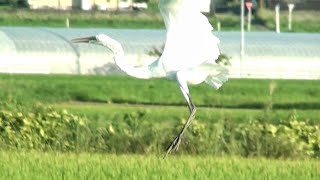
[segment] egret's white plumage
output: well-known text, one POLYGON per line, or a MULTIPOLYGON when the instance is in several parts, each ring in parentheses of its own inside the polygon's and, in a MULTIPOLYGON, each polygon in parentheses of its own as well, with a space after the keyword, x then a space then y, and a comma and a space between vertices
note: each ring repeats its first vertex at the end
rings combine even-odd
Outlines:
POLYGON ((167 36, 164 51, 160 59, 166 68, 166 71, 177 70, 191 67, 195 67, 207 61, 214 62, 218 57, 220 53, 217 44, 219 43, 219 39, 212 34, 213 27, 209 23, 207 18, 201 13, 196 1, 194 0, 160 0, 159 7, 167 29, 167 36))
POLYGON ((212 27, 206 17, 201 13, 196 0, 160 0, 159 4, 159 8, 164 20, 167 30, 166 41, 163 53, 160 58, 148 65, 140 67, 134 67, 128 64, 122 47, 120 43, 106 35, 102 34, 93 37, 73 39, 73 42, 96 42, 111 49, 114 54, 114 59, 119 68, 131 76, 143 79, 166 77, 167 78, 177 80, 180 89, 188 105, 190 111, 190 115, 184 127, 168 148, 166 155, 172 151, 177 150, 181 141, 181 138, 187 128, 191 123, 196 111, 196 108, 191 99, 188 87, 188 84, 198 84, 204 82, 217 89, 226 81, 228 72, 226 68, 220 65, 215 62, 220 53, 218 47, 219 39, 212 34, 212 27))

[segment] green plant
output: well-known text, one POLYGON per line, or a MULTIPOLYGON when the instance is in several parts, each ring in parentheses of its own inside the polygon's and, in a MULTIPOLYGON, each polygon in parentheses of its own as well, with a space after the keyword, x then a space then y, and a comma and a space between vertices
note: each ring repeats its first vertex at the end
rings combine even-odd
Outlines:
POLYGON ((299 122, 295 119, 292 119, 288 122, 282 122, 277 124, 254 122, 247 124, 240 125, 237 129, 238 134, 237 136, 242 146, 243 150, 242 155, 247 156, 262 156, 276 158, 285 158, 312 157, 319 157, 320 141, 320 127, 317 125, 310 124, 307 122, 299 122))
POLYGON ((86 125, 86 119, 70 114, 65 110, 57 111, 49 107, 38 105, 30 111, 25 111, 18 104, 16 110, 0 110, 0 144, 4 147, 12 148, 13 147, 20 149, 32 149, 49 150, 72 151, 76 151, 79 147, 79 143, 83 143, 81 136, 87 130, 86 125))
MULTIPOLYGON (((155 122, 153 119, 143 120, 150 112, 147 110, 139 110, 128 113, 123 113, 120 118, 102 119, 102 123, 97 124, 98 117, 88 120, 80 116, 75 115, 64 110, 58 110, 42 105, 35 105, 30 107, 26 107, 10 102, 2 102, 0 105, 0 150, 10 149, 27 150, 77 152, 93 152, 127 154, 127 153, 146 154, 163 153, 165 149, 184 123, 184 118, 177 121, 170 121, 163 119, 159 122, 155 122)), ((284 120, 274 122, 270 121, 249 120, 239 123, 227 118, 223 118, 215 122, 208 120, 195 119, 183 138, 178 154, 224 155, 252 157, 285 158, 320 158, 320 125, 311 122, 300 120, 295 110, 284 120)))

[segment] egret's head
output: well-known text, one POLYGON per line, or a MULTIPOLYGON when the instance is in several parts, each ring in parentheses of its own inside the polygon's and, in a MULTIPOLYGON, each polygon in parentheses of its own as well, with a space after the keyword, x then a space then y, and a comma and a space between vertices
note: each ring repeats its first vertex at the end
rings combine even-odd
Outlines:
POLYGON ((71 42, 76 43, 89 43, 101 45, 107 47, 113 51, 118 53, 119 49, 122 49, 121 44, 119 43, 115 40, 104 34, 99 34, 99 35, 87 37, 81 38, 72 39, 71 42))
POLYGON ((113 40, 114 39, 112 39, 106 35, 102 34, 97 34, 99 35, 93 36, 80 38, 72 39, 71 42, 76 43, 86 43, 99 44, 103 44, 105 42, 109 42, 113 40))
POLYGON ((97 41, 96 36, 92 36, 88 37, 85 37, 72 39, 71 42, 76 43, 96 43, 97 41))

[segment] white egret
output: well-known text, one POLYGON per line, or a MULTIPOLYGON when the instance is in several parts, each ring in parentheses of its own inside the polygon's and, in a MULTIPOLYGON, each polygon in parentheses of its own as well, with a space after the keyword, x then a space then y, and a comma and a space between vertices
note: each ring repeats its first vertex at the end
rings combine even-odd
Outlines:
POLYGON ((114 60, 121 70, 131 76, 142 79, 159 78, 163 77, 177 81, 181 92, 187 103, 190 113, 188 119, 182 129, 167 149, 166 157, 170 152, 178 150, 181 139, 185 131, 192 121, 196 112, 196 107, 192 101, 187 84, 199 84, 204 82, 216 89, 218 89, 227 79, 228 72, 226 68, 220 65, 215 62, 220 53, 218 47, 219 39, 211 33, 213 29, 208 20, 200 11, 197 0, 160 0, 159 4, 159 8, 164 20, 167 31, 165 46, 162 55, 151 64, 139 67, 134 67, 128 64, 124 51, 120 43, 106 35, 102 34, 90 37, 73 39, 72 42, 78 43, 82 42, 95 43, 108 47, 114 54, 114 60))

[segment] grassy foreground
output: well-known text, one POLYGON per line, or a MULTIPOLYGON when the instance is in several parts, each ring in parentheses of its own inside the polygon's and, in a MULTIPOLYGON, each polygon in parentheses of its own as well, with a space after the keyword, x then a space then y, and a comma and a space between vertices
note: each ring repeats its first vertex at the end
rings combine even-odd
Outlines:
POLYGON ((248 159, 232 157, 192 156, 171 156, 164 160, 160 157, 155 156, 125 155, 92 154, 82 153, 78 154, 68 153, 58 153, 26 152, 14 152, 0 151, 0 179, 97 179, 214 179, 234 179, 241 180, 256 179, 267 179, 278 180, 291 179, 289 180, 300 179, 309 180, 314 179, 318 179, 320 175, 319 160, 305 160, 297 161, 291 160, 287 161, 259 159, 248 159))

